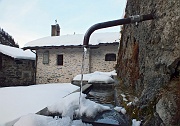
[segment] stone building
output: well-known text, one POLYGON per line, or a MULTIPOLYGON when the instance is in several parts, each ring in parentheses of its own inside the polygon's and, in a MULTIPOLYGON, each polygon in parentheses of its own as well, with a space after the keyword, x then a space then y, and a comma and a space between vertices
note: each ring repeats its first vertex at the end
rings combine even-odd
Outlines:
MULTIPOLYGON (((28 49, 35 50, 36 52, 36 56, 37 60, 36 61, 37 65, 36 74, 36 83, 40 84, 41 83, 46 83, 71 82, 73 78, 77 75, 81 73, 82 59, 83 54, 84 50, 82 46, 83 40, 83 35, 81 34, 74 34, 72 35, 52 36, 39 39, 30 42, 25 45, 24 49, 28 49)), ((97 33, 92 35, 90 39, 90 48, 88 48, 86 54, 85 58, 85 62, 84 73, 90 73, 96 71, 113 71, 116 64, 116 58, 118 50, 119 42, 119 37, 120 39, 119 33, 97 33)))
POLYGON ((29 50, 23 51, 22 49, 4 45, 0 44, 0 87, 8 86, 27 85, 35 84, 35 54, 33 53, 29 50))

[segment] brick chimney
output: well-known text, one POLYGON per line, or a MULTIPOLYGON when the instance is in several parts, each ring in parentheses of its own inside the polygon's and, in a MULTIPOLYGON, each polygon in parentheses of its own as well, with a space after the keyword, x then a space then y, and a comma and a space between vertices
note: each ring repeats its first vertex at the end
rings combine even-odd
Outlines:
POLYGON ((60 36, 60 27, 58 23, 57 25, 57 20, 55 20, 56 25, 51 25, 51 36, 60 36))

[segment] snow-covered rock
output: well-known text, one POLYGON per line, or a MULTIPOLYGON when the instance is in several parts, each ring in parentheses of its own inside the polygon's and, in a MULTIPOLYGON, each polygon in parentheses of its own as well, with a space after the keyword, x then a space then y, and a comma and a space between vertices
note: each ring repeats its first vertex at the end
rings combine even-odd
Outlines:
MULTIPOLYGON (((113 83, 114 81, 115 80, 111 77, 114 75, 116 75, 115 69, 114 71, 108 72, 103 72, 95 71, 94 73, 84 74, 83 75, 83 81, 87 81, 89 83, 113 83)), ((78 75, 73 78, 73 81, 80 81, 81 79, 81 74, 78 75)))
POLYGON ((136 121, 138 120, 134 119, 132 121, 132 126, 140 126, 141 122, 142 121, 136 121))
POLYGON ((115 110, 118 112, 121 112, 122 114, 126 114, 126 109, 125 108, 116 106, 114 109, 115 110))
POLYGON ((90 124, 86 124, 81 121, 83 120, 71 120, 70 117, 56 118, 50 117, 34 114, 30 114, 23 116, 13 125, 16 126, 93 126, 90 124))
POLYGON ((101 105, 101 104, 96 103, 85 98, 87 96, 84 94, 82 94, 80 100, 80 106, 79 103, 79 99, 80 93, 78 92, 71 94, 66 97, 62 99, 58 102, 50 106, 48 106, 48 110, 53 113, 58 113, 62 114, 62 118, 63 117, 69 116, 72 120, 74 115, 78 116, 82 116, 84 115, 88 117, 94 118, 98 112, 107 111, 105 110, 110 110, 110 107, 101 105))

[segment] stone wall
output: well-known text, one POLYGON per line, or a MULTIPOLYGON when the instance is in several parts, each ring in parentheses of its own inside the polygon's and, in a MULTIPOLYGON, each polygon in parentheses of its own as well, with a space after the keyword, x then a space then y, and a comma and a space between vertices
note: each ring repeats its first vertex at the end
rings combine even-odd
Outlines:
MULTIPOLYGON (((47 50, 45 49, 41 49, 37 50, 37 54, 38 58, 37 63, 37 69, 36 82, 37 84, 46 83, 51 83, 66 82, 71 82, 73 77, 76 75, 81 73, 81 68, 83 49, 81 48, 58 48, 54 49, 48 49, 49 53, 49 64, 43 64, 43 52, 47 50), (58 66, 57 63, 57 55, 59 54, 63 54, 63 64, 62 66, 58 66)), ((87 72, 88 70, 88 69, 86 65, 85 68, 87 72)))
MULTIPOLYGON (((140 100, 139 103, 140 106, 147 106, 152 101, 156 101, 155 104, 158 102, 158 106, 163 103, 167 103, 167 101, 163 101, 166 96, 162 96, 162 100, 160 101, 157 100, 161 99, 161 94, 163 95, 164 88, 169 88, 169 86, 174 79, 179 77, 180 69, 179 70, 180 60, 180 36, 179 38, 180 30, 180 1, 178 0, 128 0, 125 12, 125 18, 132 15, 143 14, 148 14, 152 13, 155 19, 153 20, 142 22, 137 25, 133 24, 127 24, 122 27, 122 33, 119 52, 117 69, 118 73, 118 77, 121 78, 123 84, 129 88, 137 92, 140 100)), ((179 101, 178 97, 179 93, 175 93, 177 94, 173 97, 178 101, 172 101, 175 103, 174 106, 179 106, 179 101)), ((171 113, 168 118, 172 121, 173 116, 178 114, 171 113)), ((157 110, 157 112, 161 112, 163 113, 158 113, 161 118, 164 114, 161 110, 157 110)), ((164 122, 165 125, 173 125, 175 124, 164 122)), ((180 84, 179 79, 177 79, 177 84, 180 84)), ((157 107, 160 109, 163 107, 157 107)), ((177 107, 174 108, 178 109, 177 107)))
MULTIPOLYGON (((36 82, 37 84, 48 83, 56 83, 60 82, 63 83, 67 83, 71 82, 73 78, 77 75, 81 73, 82 59, 83 52, 83 48, 66 48, 61 47, 54 49, 55 48, 49 49, 38 49, 37 52, 38 59, 37 62, 37 69, 36 82), (44 51, 49 51, 49 64, 43 64, 43 52, 46 52, 44 51), (57 55, 59 54, 63 54, 64 59, 63 60, 63 65, 58 67, 57 62, 57 55)), ((105 54, 108 53, 113 53, 117 54, 118 46, 119 45, 114 45, 116 46, 103 46, 97 49, 89 49, 88 47, 85 59, 84 69, 84 73, 88 73, 96 71, 110 71, 114 70, 115 65, 117 61, 105 61, 105 54)))
POLYGON ((97 49, 93 49, 89 50, 92 52, 90 52, 91 56, 91 72, 100 71, 105 72, 112 71, 114 70, 116 65, 116 61, 105 61, 105 55, 109 53, 114 53, 117 57, 118 47, 117 45, 104 45, 102 46, 97 49))
POLYGON ((29 85, 35 84, 35 61, 28 60, 24 60, 16 59, 10 57, 2 54, 0 54, 2 58, 2 67, 0 69, 0 87, 9 86, 29 85))

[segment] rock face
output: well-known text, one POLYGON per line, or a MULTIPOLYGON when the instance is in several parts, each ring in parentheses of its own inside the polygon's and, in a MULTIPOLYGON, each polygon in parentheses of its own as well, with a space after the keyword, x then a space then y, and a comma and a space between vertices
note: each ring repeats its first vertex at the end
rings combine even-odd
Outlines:
MULTIPOLYGON (((180 71, 180 16, 180 1, 178 0, 132 0, 128 0, 125 12, 125 18, 132 15, 143 14, 148 14, 152 13, 155 19, 153 20, 143 22, 138 24, 127 24, 122 27, 122 33, 118 57, 117 68, 118 76, 122 81, 125 86, 130 87, 138 93, 140 100, 139 105, 144 106, 148 105, 149 101, 154 101, 155 98, 158 103, 156 109, 163 122, 165 118, 161 116, 170 110, 166 109, 162 110, 164 105, 164 103, 169 102, 163 98, 167 97, 159 95, 161 91, 165 87, 171 84, 171 81, 175 78, 179 78, 180 71)), ((166 118, 171 120, 176 113, 175 113, 166 118)), ((166 125, 174 125, 179 122, 174 123, 169 123, 166 125)), ((180 84, 179 79, 177 79, 177 84, 180 84)), ((177 106, 178 103, 179 105, 179 101, 175 101, 177 106)), ((175 96, 179 95, 179 93, 176 93, 175 96)))
POLYGON ((180 78, 176 79, 175 79, 171 81, 165 89, 161 90, 162 96, 161 98, 156 105, 156 110, 160 117, 167 126, 173 125, 177 125, 180 124, 180 110, 179 112, 180 108, 180 90, 179 92, 180 86, 180 78))

